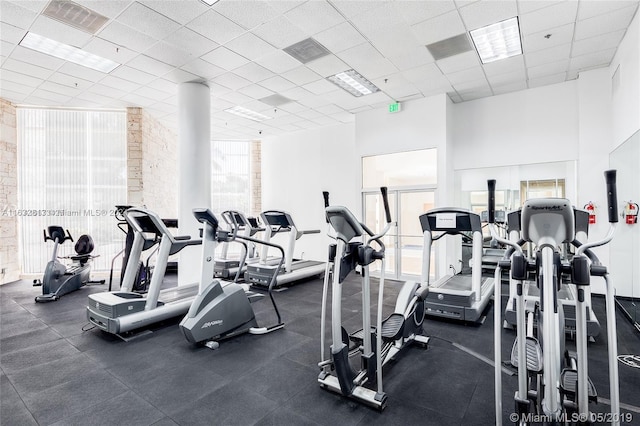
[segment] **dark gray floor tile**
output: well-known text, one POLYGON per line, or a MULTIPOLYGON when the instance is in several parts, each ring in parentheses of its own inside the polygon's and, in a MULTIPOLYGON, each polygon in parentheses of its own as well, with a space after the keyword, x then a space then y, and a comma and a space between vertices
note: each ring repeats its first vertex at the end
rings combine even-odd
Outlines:
POLYGON ((154 422, 152 426, 178 426, 178 424, 174 422, 171 418, 167 417, 164 417, 164 418, 155 423, 154 422))
POLYGON ((33 319, 33 315, 19 305, 11 301, 11 305, 3 303, 0 307, 0 328, 6 327, 11 325, 15 323, 21 323, 33 319))
POLYGON ((374 410, 369 410, 359 424, 363 426, 368 425, 391 426, 412 425, 431 426, 476 425, 492 425, 492 421, 486 423, 482 421, 478 422, 473 421, 466 423, 452 416, 408 404, 401 399, 389 402, 385 409, 381 412, 374 410))
POLYGON ((32 317, 22 322, 15 322, 8 324, 3 324, 0 330, 0 338, 5 339, 10 337, 17 336, 37 330, 42 330, 47 328, 47 325, 38 319, 32 317))
POLYGON ((289 409, 279 407, 274 410, 255 424, 257 426, 281 426, 285 425, 308 426, 318 426, 319 424, 289 409))
POLYGON ((9 426, 14 425, 25 426, 32 425, 37 426, 38 424, 32 415, 22 402, 22 401, 6 403, 2 400, 0 411, 0 424, 9 426))
POLYGON ((61 339, 55 341, 46 343, 21 350, 16 351, 6 354, 3 353, 0 357, 0 362, 5 373, 9 374, 17 371, 23 369, 46 363, 52 360, 74 355, 80 352, 65 340, 61 339))
POLYGON ((356 402, 337 394, 321 389, 316 380, 303 389, 295 396, 282 405, 285 408, 294 411, 315 422, 320 424, 329 426, 334 425, 357 425, 370 409, 356 402))
POLYGON ((45 343, 56 341, 62 338, 59 334, 49 328, 38 328, 31 331, 17 335, 0 339, 0 347, 2 347, 2 352, 5 354, 19 350, 22 350, 41 345, 45 343))
POLYGON ((88 426, 113 425, 142 426, 154 424, 165 418, 165 414, 134 393, 132 392, 126 392, 111 399, 102 401, 75 414, 53 423, 54 426, 88 426))

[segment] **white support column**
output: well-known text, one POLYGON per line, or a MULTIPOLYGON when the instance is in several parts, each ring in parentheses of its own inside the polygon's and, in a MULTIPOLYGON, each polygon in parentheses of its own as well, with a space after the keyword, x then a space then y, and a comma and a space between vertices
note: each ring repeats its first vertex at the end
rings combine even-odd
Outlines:
MULTIPOLYGON (((179 128, 178 143, 179 165, 178 169, 179 179, 179 201, 178 206, 179 234, 198 238, 199 223, 192 214, 192 209, 199 207, 211 207, 210 182, 211 178, 210 165, 210 89, 206 84, 190 82, 180 84, 178 90, 179 128)), ((201 265, 201 247, 195 246, 185 247, 180 253, 178 284, 183 285, 194 283, 200 279, 201 265)))

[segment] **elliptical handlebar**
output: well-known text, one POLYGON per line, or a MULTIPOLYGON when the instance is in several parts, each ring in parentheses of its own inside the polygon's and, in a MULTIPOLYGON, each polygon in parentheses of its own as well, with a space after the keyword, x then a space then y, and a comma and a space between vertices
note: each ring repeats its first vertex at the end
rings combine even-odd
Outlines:
POLYGON ((514 252, 518 252, 519 254, 524 255, 521 245, 524 243, 524 239, 517 242, 518 243, 500 237, 495 225, 495 197, 496 179, 491 179, 487 181, 488 191, 488 221, 490 233, 491 235, 497 242, 509 247, 505 252, 503 260, 508 260, 514 252))
POLYGON ((389 204, 388 199, 388 188, 386 187, 381 187, 380 190, 382 195, 385 212, 386 220, 387 223, 391 223, 391 216, 389 204))
POLYGON ((496 180, 492 179, 487 181, 488 187, 488 224, 495 224, 495 194, 496 180))
POLYGON ((612 240, 618 221, 617 197, 616 174, 616 170, 606 170, 604 173, 606 183, 609 218, 610 227, 606 235, 602 240, 584 244, 577 249, 575 256, 579 256, 590 251, 591 248, 602 246, 607 244, 612 240))

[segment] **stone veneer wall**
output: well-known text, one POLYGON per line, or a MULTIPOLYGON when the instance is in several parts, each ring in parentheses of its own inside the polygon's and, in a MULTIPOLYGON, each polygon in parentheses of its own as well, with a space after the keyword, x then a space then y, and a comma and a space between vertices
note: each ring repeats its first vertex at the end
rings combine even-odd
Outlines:
POLYGON ((177 218, 177 135, 165 127, 157 120, 140 108, 128 108, 128 158, 127 162, 128 170, 128 203, 134 205, 144 205, 162 217, 171 218, 177 218))
POLYGON ((17 156, 16 109, 14 105, 0 97, 0 108, 1 113, 0 120, 0 284, 11 282, 19 279, 20 271, 18 247, 18 225, 17 216, 11 211, 16 209, 18 204, 17 163, 17 156))

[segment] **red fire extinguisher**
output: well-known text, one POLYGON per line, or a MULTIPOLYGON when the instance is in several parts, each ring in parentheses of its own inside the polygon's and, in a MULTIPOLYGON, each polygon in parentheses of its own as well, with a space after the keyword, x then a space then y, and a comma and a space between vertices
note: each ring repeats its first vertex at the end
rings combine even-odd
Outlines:
POLYGON ((631 201, 627 201, 625 207, 624 212, 626 224, 633 224, 637 223, 639 208, 638 204, 631 201))
POLYGON ((584 208, 589 214, 589 224, 594 224, 596 223, 595 206, 591 201, 585 205, 584 208))

